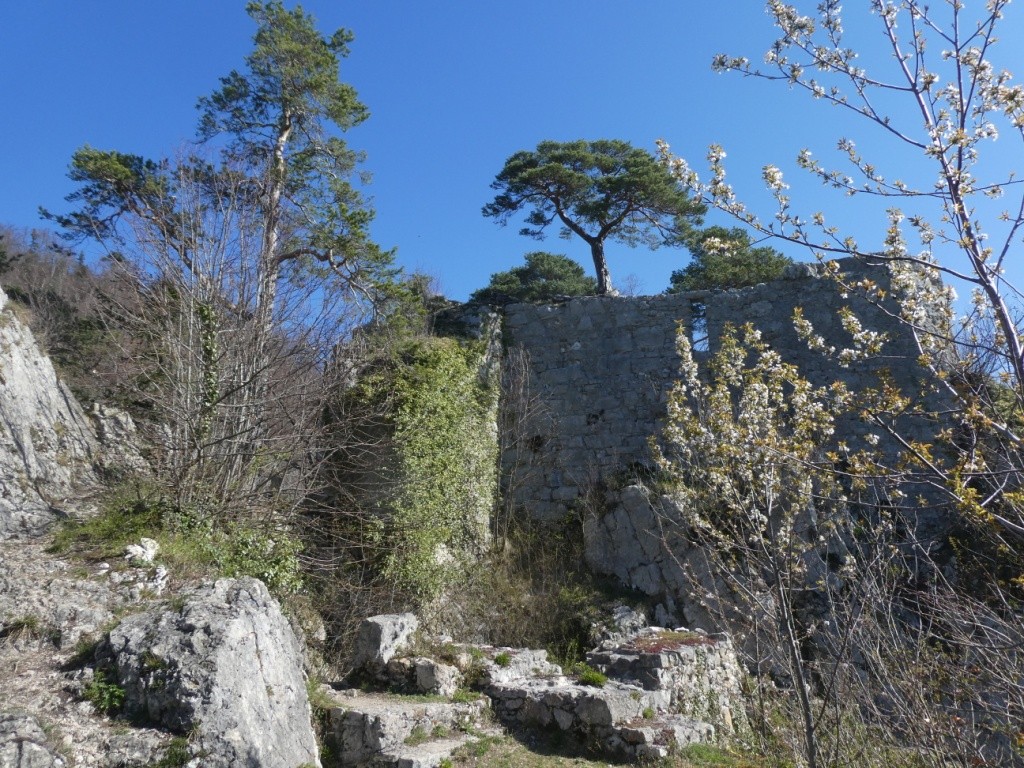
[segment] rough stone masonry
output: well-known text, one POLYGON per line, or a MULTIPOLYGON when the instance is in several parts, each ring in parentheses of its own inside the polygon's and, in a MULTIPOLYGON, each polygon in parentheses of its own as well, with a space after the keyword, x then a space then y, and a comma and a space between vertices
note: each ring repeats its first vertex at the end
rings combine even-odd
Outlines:
MULTIPOLYGON (((725 325, 751 323, 762 332, 763 339, 816 386, 842 380, 856 390, 878 382, 879 373, 886 368, 904 394, 922 393, 927 372, 917 364, 919 349, 898 318, 890 314, 898 309, 889 297, 881 308, 836 283, 821 265, 803 264, 792 266, 781 280, 742 289, 637 297, 585 297, 554 305, 515 304, 506 308, 504 323, 507 348, 506 377, 513 381, 506 389, 506 409, 514 415, 502 452, 503 483, 513 505, 539 521, 558 522, 592 492, 628 486, 638 468, 649 464, 648 440, 660 432, 666 411, 667 395, 680 373, 676 341, 678 330, 689 334, 696 350, 713 352, 725 325), (882 355, 844 368, 798 339, 793 323, 794 308, 800 307, 827 343, 843 349, 852 342, 839 321, 838 310, 849 305, 865 328, 890 335, 882 355)), ((889 269, 848 259, 837 262, 848 280, 871 279, 892 295, 889 269)), ((849 439, 868 428, 855 419, 837 425, 837 432, 849 439)), ((906 425, 925 439, 931 436, 931 426, 923 423, 906 425)))

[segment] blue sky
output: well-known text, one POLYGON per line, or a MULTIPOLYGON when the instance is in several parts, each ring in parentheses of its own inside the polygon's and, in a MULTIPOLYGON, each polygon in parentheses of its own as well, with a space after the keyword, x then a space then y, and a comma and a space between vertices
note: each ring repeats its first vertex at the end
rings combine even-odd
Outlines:
MULTIPOLYGON (((760 167, 771 162, 786 169, 796 202, 823 208, 821 187, 788 171, 803 146, 824 157, 840 136, 850 134, 889 161, 896 156, 878 133, 783 86, 710 71, 712 55, 722 51, 759 59, 774 37, 761 0, 633 0, 518 0, 504 3, 475 0, 310 0, 303 4, 326 33, 344 25, 355 33, 351 56, 343 62, 341 78, 356 87, 372 118, 346 135, 351 146, 365 151, 377 216, 372 234, 383 247, 397 247, 400 264, 438 277, 443 293, 459 300, 486 283, 491 273, 518 265, 527 251, 541 249, 567 253, 593 271, 585 244, 551 237, 540 243, 518 235, 518 226, 499 227, 479 210, 493 195, 488 186, 509 155, 544 140, 619 138, 652 150, 659 137, 700 168, 708 143, 722 143, 729 155, 730 175, 741 195, 760 202, 760 167)), ((27 228, 40 226, 38 206, 62 211, 62 198, 73 188, 64 175, 73 150, 84 144, 154 157, 169 155, 194 136, 197 98, 216 89, 219 77, 242 65, 254 29, 241 0, 89 0, 0 2, 0 134, 5 147, 0 166, 0 223, 27 228)), ((655 293, 667 287, 670 271, 686 264, 685 251, 609 248, 612 279, 620 284, 633 274, 642 292, 655 293)), ((877 205, 858 208, 838 196, 832 205, 867 244, 880 242, 886 227, 877 205)), ((1004 31, 998 61, 1013 71, 1024 50, 1019 17, 1004 31)), ((869 52, 879 39, 863 36, 869 52)), ((782 247, 797 259, 808 255, 782 247)))

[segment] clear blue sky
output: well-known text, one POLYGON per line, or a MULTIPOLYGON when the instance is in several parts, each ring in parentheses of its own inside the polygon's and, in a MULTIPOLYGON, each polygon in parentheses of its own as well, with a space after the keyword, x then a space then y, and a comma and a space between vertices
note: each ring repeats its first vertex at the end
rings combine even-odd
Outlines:
MULTIPOLYGON (((491 198, 490 182, 510 154, 545 140, 621 138, 651 150, 660 136, 700 168, 708 143, 724 144, 737 190, 757 198, 761 166, 770 162, 788 169, 801 147, 812 147, 820 157, 845 133, 872 140, 871 130, 784 87, 710 71, 711 56, 720 51, 760 58, 774 36, 760 0, 638 0, 518 0, 509 3, 474 0, 310 0, 303 4, 326 33, 344 25, 356 34, 351 56, 342 63, 342 79, 354 85, 371 112, 371 119, 346 135, 351 146, 366 151, 377 215, 372 234, 383 247, 397 247, 400 264, 436 275, 445 294, 462 300, 493 273, 521 263, 524 252, 541 248, 571 255, 592 271, 586 246, 552 236, 540 243, 518 235, 518 226, 500 227, 479 212, 491 198)), ((155 157, 168 155, 194 135, 197 98, 216 89, 219 77, 242 65, 254 29, 241 0, 89 0, 0 0, 0 132, 4 145, 0 170, 0 224, 38 228, 37 206, 62 211, 62 197, 73 189, 64 174, 72 151, 85 144, 155 157)), ((654 253, 617 247, 609 250, 612 278, 619 284, 632 273, 647 294, 665 289, 671 270, 687 263, 685 251, 662 249, 654 253)), ((880 243, 886 226, 876 207, 858 213, 840 198, 833 198, 866 243, 880 243)), ((999 64, 1024 73, 1020 19, 1003 34, 999 64)), ((823 192, 814 182, 789 174, 795 198, 817 209, 823 192)), ((808 255, 782 248, 798 259, 808 255)))

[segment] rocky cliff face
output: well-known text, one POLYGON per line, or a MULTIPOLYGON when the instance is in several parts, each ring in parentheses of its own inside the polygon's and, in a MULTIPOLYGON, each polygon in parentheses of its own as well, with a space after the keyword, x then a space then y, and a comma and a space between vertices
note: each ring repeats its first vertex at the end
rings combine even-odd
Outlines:
MULTIPOLYGON (((224 580, 166 599, 167 569, 151 561, 156 549, 120 562, 69 562, 48 552, 46 531, 60 518, 86 516, 90 511, 82 499, 100 490, 107 470, 146 473, 132 419, 116 409, 95 405, 88 416, 58 377, 15 308, 0 289, 0 768, 166 765, 282 767, 319 764, 303 670, 301 644, 265 586, 254 579, 224 580)), ((128 550, 146 550, 146 540, 128 550)))
POLYGON ((43 531, 66 512, 68 499, 95 484, 97 479, 93 468, 99 454, 99 445, 91 423, 68 390, 58 379, 51 362, 41 351, 27 326, 23 323, 0 288, 0 539, 31 536, 43 531))

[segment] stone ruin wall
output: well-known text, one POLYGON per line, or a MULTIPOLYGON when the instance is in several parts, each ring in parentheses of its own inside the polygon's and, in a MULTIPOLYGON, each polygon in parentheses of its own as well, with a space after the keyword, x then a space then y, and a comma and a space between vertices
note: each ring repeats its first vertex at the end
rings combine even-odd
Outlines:
MULTIPOLYGON (((824 385, 840 379, 856 389, 878 383, 878 370, 888 368, 902 392, 918 392, 925 373, 917 364, 918 350, 898 321, 858 296, 844 297, 835 281, 824 276, 819 265, 794 265, 781 280, 744 289, 638 297, 584 297, 553 305, 512 304, 505 310, 506 376, 513 382, 506 396, 502 473, 506 502, 538 521, 558 522, 575 509, 587 509, 587 494, 624 486, 640 465, 649 466, 648 440, 660 431, 666 411, 667 394, 680 373, 676 346, 677 326, 692 336, 709 338, 712 353, 725 324, 751 323, 761 331, 763 339, 815 384, 824 385), (865 328, 891 334, 883 357, 843 369, 819 353, 810 351, 794 332, 792 312, 798 306, 828 343, 841 348, 850 346, 850 336, 841 328, 837 313, 842 306, 850 306, 865 328), (694 326, 694 301, 706 304, 706 330, 694 326)), ((839 263, 849 278, 869 277, 885 288, 889 283, 888 270, 845 260, 839 263)), ((842 436, 851 437, 867 427, 853 419, 837 427, 842 436)))

